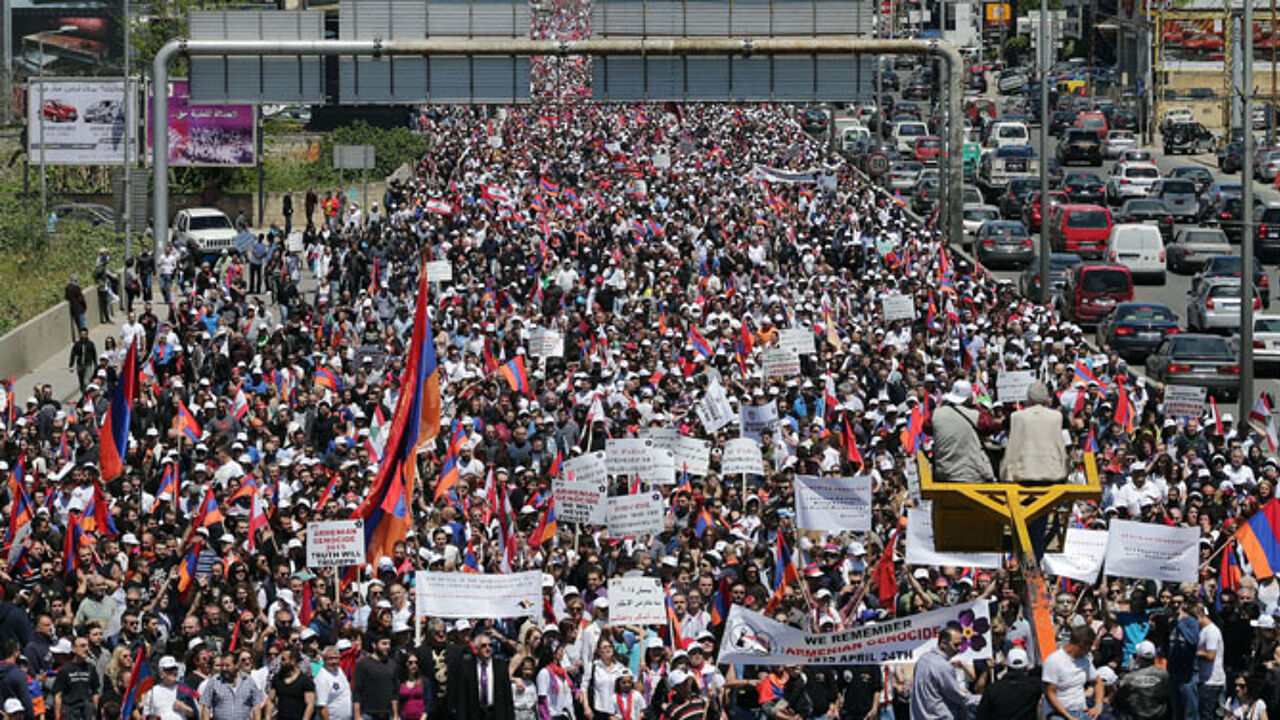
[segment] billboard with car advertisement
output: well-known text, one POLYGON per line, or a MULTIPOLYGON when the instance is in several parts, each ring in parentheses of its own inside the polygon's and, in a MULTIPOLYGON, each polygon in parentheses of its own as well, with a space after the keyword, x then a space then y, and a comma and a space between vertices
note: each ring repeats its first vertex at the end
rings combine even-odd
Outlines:
MULTIPOLYGON (((31 81, 28 86, 27 112, 28 124, 28 156, 33 164, 76 165, 121 165, 125 162, 124 83, 123 79, 46 79, 31 81)), ((131 139, 132 154, 136 162, 137 136, 135 131, 131 139)), ((136 86, 131 94, 136 108, 136 86)))
MULTIPOLYGON (((189 84, 184 80, 170 82, 168 114, 169 162, 171 166, 255 166, 255 109, 253 105, 193 105, 189 103, 189 84)), ((151 144, 150 101, 148 102, 146 127, 149 148, 151 144)))
POLYGON ((120 21, 122 4, 117 0, 106 2, 95 0, 11 0, 13 25, 5 31, 10 32, 13 50, 13 68, 19 76, 36 77, 42 72, 46 75, 99 75, 120 73, 123 35, 120 21))

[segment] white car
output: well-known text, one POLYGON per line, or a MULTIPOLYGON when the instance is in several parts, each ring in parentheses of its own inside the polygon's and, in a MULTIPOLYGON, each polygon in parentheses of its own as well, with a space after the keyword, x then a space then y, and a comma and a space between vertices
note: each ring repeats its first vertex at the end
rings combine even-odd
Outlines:
POLYGON ((930 134, 927 125, 923 122, 911 121, 897 122, 892 130, 892 136, 898 152, 907 155, 913 154, 915 141, 930 134))
POLYGON ((1254 315, 1253 355, 1256 362, 1272 364, 1280 363, 1280 315, 1261 315, 1254 315))
POLYGON ((1001 219, 1000 209, 992 205, 967 203, 962 207, 962 220, 964 235, 968 237, 974 236, 982 225, 988 221, 1001 219))
POLYGON ((1102 152, 1105 158, 1116 158, 1126 151, 1137 149, 1138 146, 1137 139, 1134 132, 1129 130, 1110 130, 1106 138, 1103 143, 1102 152))
POLYGON ((176 244, 203 255, 213 255, 220 254, 234 247, 234 241, 238 234, 232 222, 225 213, 215 208, 192 208, 179 211, 175 218, 173 228, 173 237, 176 244))
POLYGON ((1142 198, 1147 197, 1153 185, 1161 177, 1159 169, 1153 164, 1145 163, 1120 163, 1115 166, 1106 181, 1105 192, 1107 202, 1112 205, 1118 205, 1131 198, 1142 198))

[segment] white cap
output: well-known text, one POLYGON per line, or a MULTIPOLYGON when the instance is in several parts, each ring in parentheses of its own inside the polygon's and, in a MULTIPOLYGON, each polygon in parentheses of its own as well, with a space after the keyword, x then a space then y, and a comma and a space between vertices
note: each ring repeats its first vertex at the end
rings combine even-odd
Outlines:
POLYGON ((1135 652, 1137 657, 1145 659, 1154 659, 1156 656, 1156 647, 1151 641, 1145 640, 1137 645, 1135 652))
POLYGON ((1102 680, 1104 686, 1114 686, 1118 680, 1118 678, 1114 670, 1108 666, 1102 666, 1096 670, 1098 678, 1102 680))
POLYGON ((7 715, 11 715, 25 712, 25 708, 21 700, 12 697, 5 700, 2 710, 7 715))
POLYGON ((692 678, 691 674, 685 671, 678 669, 671 671, 668 676, 668 686, 673 689, 678 687, 692 678))
POLYGON ((158 667, 162 670, 177 669, 180 667, 180 663, 172 656, 165 656, 160 659, 158 667))
POLYGON ((347 638, 343 638, 338 640, 335 646, 338 651, 341 652, 349 649, 353 646, 351 641, 347 638))
POLYGON ((302 631, 300 635, 301 638, 304 642, 313 638, 317 637, 316 631, 309 627, 305 627, 302 631))
POLYGON ((1008 654, 1006 661, 1008 667, 1016 669, 1024 669, 1028 668, 1030 663, 1028 655, 1026 651, 1019 647, 1014 647, 1008 654))
POLYGON ((72 644, 67 638, 60 638, 51 648, 51 652, 55 654, 70 654, 72 651, 72 644))

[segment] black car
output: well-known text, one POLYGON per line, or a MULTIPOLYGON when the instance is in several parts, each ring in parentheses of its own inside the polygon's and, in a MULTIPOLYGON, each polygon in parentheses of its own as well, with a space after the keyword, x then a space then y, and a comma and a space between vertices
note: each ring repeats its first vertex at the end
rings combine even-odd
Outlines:
POLYGON ((1039 179, 1035 177, 1015 177, 1010 179, 1007 186, 999 199, 999 207, 1004 218, 1015 219, 1020 219, 1023 206, 1033 192, 1039 189, 1039 179))
POLYGON ((1125 108, 1118 108, 1111 117, 1109 123, 1110 129, 1138 131, 1138 117, 1135 111, 1125 108))
POLYGON ((1077 115, 1076 111, 1064 110, 1053 111, 1050 117, 1050 122, 1048 132, 1051 136, 1057 137, 1061 135, 1064 131, 1073 126, 1077 115))
POLYGON ((1154 351, 1166 335, 1176 334, 1179 330, 1178 319, 1173 310, 1164 304, 1148 302, 1125 302, 1119 304, 1098 323, 1096 339, 1099 347, 1108 346, 1124 357, 1131 358, 1138 355, 1144 355, 1154 351))
POLYGON ((1269 261, 1273 261, 1280 258, 1280 206, 1266 206, 1256 223, 1255 252, 1258 258, 1269 261))
POLYGON ((1168 132, 1163 135, 1163 147, 1165 156, 1178 153, 1195 154, 1205 153, 1214 149, 1215 143, 1213 135, 1202 123, 1178 123, 1170 127, 1168 132))
POLYGON ((1064 176, 1061 187, 1068 195, 1072 203, 1102 204, 1105 199, 1105 183, 1094 173, 1069 173, 1064 176))
POLYGON ((1174 225, 1174 218, 1162 200, 1151 198, 1133 198, 1126 201, 1115 214, 1114 220, 1117 224, 1122 223, 1148 224, 1157 227, 1167 242, 1172 237, 1174 225))
POLYGON ((933 85, 925 79, 912 78, 901 92, 903 99, 928 99, 933 89, 933 85))
POLYGON ((933 174, 921 179, 916 192, 911 201, 912 211, 922 217, 932 210, 939 196, 939 178, 933 174))
MULTIPOLYGON (((1054 252, 1049 255, 1050 267, 1050 294, 1054 297, 1061 293, 1066 284, 1068 275, 1074 267, 1081 265, 1084 261, 1080 256, 1074 253, 1064 253, 1054 252)), ((1022 296, 1037 302, 1039 301, 1039 262, 1037 257, 1019 277, 1019 288, 1022 296)))
POLYGON ((1084 162, 1093 166, 1100 166, 1102 162, 1102 150, 1098 135, 1092 130, 1072 129, 1066 131, 1065 136, 1057 146, 1056 154, 1059 161, 1064 166, 1074 162, 1084 162))
POLYGON ((893 72, 887 71, 881 73, 880 77, 881 89, 887 92, 897 92, 900 88, 900 81, 898 75, 893 72))
MULTIPOLYGON (((1216 255, 1208 258, 1201 271, 1193 277, 1191 289, 1193 293, 1197 290, 1203 280, 1214 278, 1240 278, 1242 271, 1242 258, 1238 255, 1216 255)), ((1260 301, 1264 307, 1269 307, 1270 299, 1269 279, 1261 264, 1254 262, 1253 267, 1254 285, 1260 301)))
POLYGON ((1243 154, 1242 143, 1238 141, 1233 141, 1225 144, 1217 149, 1216 154, 1217 166, 1224 174, 1233 174, 1241 171, 1243 160, 1243 154))
POLYGON ((1197 165, 1184 165, 1173 168, 1166 174, 1166 178, 1190 180, 1194 185, 1196 194, 1202 197, 1213 182, 1213 175, 1207 168, 1197 165))
POLYGON ((988 92, 988 84, 984 74, 980 73, 976 73, 971 75, 968 81, 968 87, 973 90, 984 95, 988 92))
POLYGON ((813 134, 825 132, 828 128, 828 117, 827 112, 819 108, 807 108, 801 113, 800 122, 802 128, 805 132, 813 134))
MULTIPOLYGON (((1216 198, 1208 219, 1222 229, 1230 242, 1238 243, 1242 241, 1242 225, 1243 212, 1242 199, 1239 195, 1225 194, 1216 198)), ((1255 215, 1260 215, 1264 204, 1255 199, 1255 215)))

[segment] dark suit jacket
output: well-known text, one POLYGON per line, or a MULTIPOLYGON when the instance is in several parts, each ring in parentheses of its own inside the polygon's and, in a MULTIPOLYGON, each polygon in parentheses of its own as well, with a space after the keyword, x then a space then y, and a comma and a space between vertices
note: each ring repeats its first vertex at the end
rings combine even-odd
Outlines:
MULTIPOLYGON (((452 658, 449 669, 449 679, 446 698, 455 720, 482 720, 484 716, 479 701, 479 680, 476 655, 468 649, 452 658)), ((506 661, 491 658, 493 696, 493 720, 514 720, 514 709, 510 678, 506 661)))

